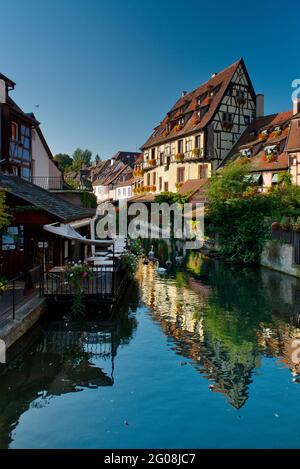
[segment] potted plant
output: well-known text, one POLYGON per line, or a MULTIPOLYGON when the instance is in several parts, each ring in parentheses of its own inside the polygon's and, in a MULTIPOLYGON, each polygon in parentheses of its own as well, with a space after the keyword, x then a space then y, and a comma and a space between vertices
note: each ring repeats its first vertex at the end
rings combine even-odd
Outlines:
POLYGON ((268 134, 266 133, 260 132, 258 135, 258 139, 264 141, 262 140, 266 140, 268 138, 268 134))
POLYGON ((276 130, 272 131, 269 137, 271 138, 269 139, 274 139, 280 136, 282 132, 280 131, 282 130, 276 130))
POLYGON ((176 154, 175 157, 176 162, 182 162, 184 159, 184 153, 180 152, 176 154))
POLYGON ((290 223, 290 218, 288 217, 283 217, 283 219, 282 219, 280 224, 283 231, 289 231, 290 229, 291 224, 290 223))
POLYGON ((150 191, 152 192, 156 192, 156 187, 157 186, 153 185, 150 187, 150 191))
POLYGON ((274 154, 269 154, 267 155, 266 156, 267 162, 272 162, 276 161, 276 155, 274 154))
POLYGON ((177 182, 175 185, 175 186, 177 190, 178 191, 183 184, 182 182, 177 182))
POLYGON ((178 131, 182 130, 183 126, 182 124, 176 124, 174 128, 175 132, 180 132, 178 131))
POLYGON ((88 265, 83 264, 80 262, 73 264, 68 264, 65 274, 65 280, 68 285, 73 288, 73 304, 71 308, 71 311, 74 318, 78 318, 83 316, 85 311, 85 306, 82 301, 83 288, 83 284, 84 280, 88 280, 92 278, 92 271, 88 265))
POLYGON ((148 162, 149 166, 155 166, 155 159, 149 159, 148 162))
POLYGON ((201 150, 198 148, 194 148, 192 151, 192 155, 198 158, 201 156, 201 150))

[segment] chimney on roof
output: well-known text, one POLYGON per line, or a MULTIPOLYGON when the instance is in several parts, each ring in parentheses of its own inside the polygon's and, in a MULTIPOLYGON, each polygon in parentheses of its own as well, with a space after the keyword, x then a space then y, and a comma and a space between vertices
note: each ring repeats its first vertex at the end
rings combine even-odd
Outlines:
POLYGON ((213 78, 219 73, 215 72, 211 75, 211 78, 213 78))
POLYGON ((0 104, 2 104, 6 103, 6 93, 7 95, 6 88, 6 84, 4 80, 2 79, 0 79, 0 104))
POLYGON ((187 91, 182 91, 181 96, 182 97, 184 97, 187 93, 187 91))
POLYGON ((300 101, 299 97, 295 97, 293 101, 293 115, 295 115, 299 113, 300 111, 300 101))
POLYGON ((257 94, 256 97, 256 117, 260 117, 264 116, 264 95, 262 94, 257 94))

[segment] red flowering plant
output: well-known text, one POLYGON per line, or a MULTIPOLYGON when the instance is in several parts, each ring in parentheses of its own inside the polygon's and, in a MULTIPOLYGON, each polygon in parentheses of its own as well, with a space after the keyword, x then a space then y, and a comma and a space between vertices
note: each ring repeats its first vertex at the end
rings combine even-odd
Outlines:
POLYGON ((270 135, 270 139, 274 139, 280 136, 282 132, 280 131, 282 130, 275 130, 273 131, 272 131, 270 135))
POLYGON ((202 104, 205 106, 205 105, 209 105, 211 103, 212 99, 212 97, 210 96, 208 96, 204 99, 202 104))
POLYGON ((268 134, 266 133, 261 132, 261 133, 258 134, 258 139, 261 140, 266 140, 268 138, 268 134))
POLYGON ((83 284, 85 280, 91 279, 93 275, 90 267, 84 263, 79 262, 77 263, 71 262, 66 266, 65 277, 65 281, 73 290, 73 304, 71 308, 71 313, 74 318, 78 318, 83 316, 85 311, 85 307, 82 301, 83 288, 83 284))
POLYGON ((181 130, 182 130, 183 126, 182 124, 176 124, 174 128, 175 132, 177 132, 181 130))

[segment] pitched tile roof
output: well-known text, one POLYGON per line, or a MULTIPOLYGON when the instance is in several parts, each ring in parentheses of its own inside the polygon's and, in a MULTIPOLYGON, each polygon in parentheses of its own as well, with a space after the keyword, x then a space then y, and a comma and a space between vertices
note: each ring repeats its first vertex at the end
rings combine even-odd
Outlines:
POLYGON ((32 205, 53 216, 54 219, 63 222, 67 222, 94 216, 96 210, 83 208, 66 201, 55 194, 25 180, 16 176, 10 175, 0 174, 0 187, 5 190, 10 194, 32 205))
POLYGON ((119 182, 115 185, 116 188, 130 186, 132 185, 134 181, 133 179, 130 179, 125 181, 119 182))
POLYGON ((287 111, 254 119, 231 150, 227 158, 222 162, 221 166, 240 157, 240 151, 244 149, 251 149, 252 155, 249 159, 253 171, 279 170, 288 169, 288 157, 284 147, 288 136, 288 125, 290 124, 292 116, 292 111, 287 111), (279 148, 279 153, 276 157, 276 161, 266 161, 264 147, 275 145, 279 148), (265 130, 269 131, 267 139, 262 140, 257 136, 265 130), (284 130, 279 134, 273 133, 274 129, 279 126, 284 127, 284 130))
POLYGON ((103 172, 99 174, 97 179, 95 180, 94 181, 92 185, 95 186, 104 185, 108 185, 115 181, 126 169, 130 168, 130 166, 128 165, 124 165, 121 161, 116 163, 112 166, 107 167, 103 172))
POLYGON ((140 195, 136 195, 128 199, 128 202, 132 203, 137 202, 142 202, 140 203, 149 202, 154 202, 155 200, 155 195, 153 194, 142 194, 140 195))
POLYGON ((264 152, 260 152, 259 154, 254 157, 250 159, 251 167, 251 172, 263 171, 267 171, 284 170, 288 169, 288 153, 284 152, 278 155, 276 155, 276 160, 274 161, 267 161, 264 156, 264 152))
POLYGON ((291 125, 286 145, 285 150, 289 152, 292 151, 300 151, 300 113, 296 115, 292 118, 291 125))
MULTIPOLYGON (((233 76, 239 65, 243 66, 246 73, 247 74, 243 59, 240 59, 222 71, 215 75, 209 80, 191 92, 184 95, 177 101, 170 111, 159 125, 155 127, 154 132, 141 148, 145 149, 162 142, 166 142, 183 135, 188 134, 201 129, 208 125, 215 113, 233 76), (182 107, 183 115, 189 117, 181 130, 177 131, 173 128, 166 136, 166 126, 169 121, 174 119, 176 114, 182 107), (215 93, 211 99, 207 112, 201 118, 197 118, 197 112, 200 108, 197 104, 197 99, 201 96, 215 89, 215 93)), ((249 78, 249 81, 254 96, 254 92, 249 78)))
POLYGON ((180 187, 178 192, 182 195, 183 195, 190 192, 190 196, 192 196, 201 189, 207 184, 208 180, 207 178, 203 178, 199 179, 190 179, 184 182, 180 187))

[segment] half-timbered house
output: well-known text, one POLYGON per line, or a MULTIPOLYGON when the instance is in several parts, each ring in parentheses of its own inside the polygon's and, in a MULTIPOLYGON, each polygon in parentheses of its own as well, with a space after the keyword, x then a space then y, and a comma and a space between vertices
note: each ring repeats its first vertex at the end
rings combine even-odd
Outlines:
POLYGON ((263 96, 255 94, 252 84, 243 60, 242 58, 221 72, 213 74, 210 80, 189 93, 183 92, 181 97, 175 104, 142 147, 143 155, 143 192, 158 193, 165 191, 176 191, 182 184, 191 179, 207 178, 211 175, 211 171, 219 166, 226 158, 234 145, 252 121, 259 115, 263 115, 263 96))
POLYGON ((12 174, 33 182, 38 185, 46 189, 59 189, 62 184, 62 176, 53 159, 51 151, 40 128, 40 124, 32 113, 25 113, 15 102, 9 94, 15 89, 15 83, 4 75, 0 74, 0 172, 12 174))

